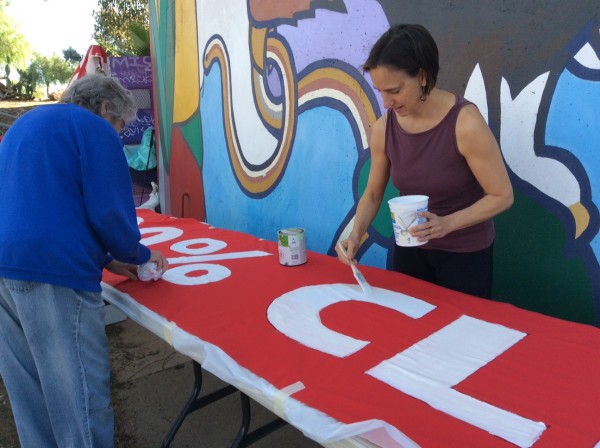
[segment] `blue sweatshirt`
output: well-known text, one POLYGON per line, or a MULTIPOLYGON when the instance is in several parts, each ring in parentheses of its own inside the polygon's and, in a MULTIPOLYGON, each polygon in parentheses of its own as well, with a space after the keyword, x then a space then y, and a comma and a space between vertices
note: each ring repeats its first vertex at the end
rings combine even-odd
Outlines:
POLYGON ((141 264, 149 261, 150 251, 140 243, 141 236, 137 224, 129 170, 118 134, 109 122, 88 110, 72 104, 40 105, 18 119, 10 128, 0 144, 0 277, 48 283, 86 291, 99 292, 103 265, 109 255, 122 262, 141 264))

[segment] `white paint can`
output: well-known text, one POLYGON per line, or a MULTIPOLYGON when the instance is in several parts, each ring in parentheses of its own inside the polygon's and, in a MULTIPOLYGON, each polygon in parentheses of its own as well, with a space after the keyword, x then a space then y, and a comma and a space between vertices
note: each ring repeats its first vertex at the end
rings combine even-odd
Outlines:
POLYGON ((278 233, 279 259, 281 265, 288 266, 295 266, 304 264, 307 260, 306 253, 306 239, 304 229, 300 228, 290 228, 279 230, 278 233))

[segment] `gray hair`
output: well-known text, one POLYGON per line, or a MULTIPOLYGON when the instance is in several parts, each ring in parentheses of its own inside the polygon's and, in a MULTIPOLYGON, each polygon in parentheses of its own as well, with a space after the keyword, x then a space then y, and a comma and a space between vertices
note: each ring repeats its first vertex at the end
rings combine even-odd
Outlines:
POLYGON ((101 107, 105 103, 107 113, 118 120, 122 119, 126 122, 133 120, 138 112, 131 92, 122 86, 117 79, 98 73, 93 73, 76 80, 69 86, 60 99, 60 103, 70 103, 78 105, 87 109, 98 115, 101 115, 101 107))

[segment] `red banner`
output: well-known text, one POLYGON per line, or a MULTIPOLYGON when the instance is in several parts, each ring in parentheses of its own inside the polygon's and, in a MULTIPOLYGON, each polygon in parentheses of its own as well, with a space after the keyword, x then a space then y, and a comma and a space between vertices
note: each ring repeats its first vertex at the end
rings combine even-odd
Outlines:
POLYGON ((356 284, 350 268, 334 258, 309 251, 307 264, 291 267, 279 265, 277 243, 260 240, 246 234, 215 228, 191 219, 178 219, 140 209, 138 213, 144 243, 168 256, 171 266, 160 282, 133 282, 107 274, 104 281, 191 335, 216 346, 242 366, 280 390, 301 381, 302 386, 291 397, 345 424, 376 420, 387 423, 421 446, 494 447, 528 446, 543 447, 593 447, 600 439, 600 329, 557 319, 498 302, 476 298, 389 271, 361 266, 361 270, 375 291, 367 297, 356 284))

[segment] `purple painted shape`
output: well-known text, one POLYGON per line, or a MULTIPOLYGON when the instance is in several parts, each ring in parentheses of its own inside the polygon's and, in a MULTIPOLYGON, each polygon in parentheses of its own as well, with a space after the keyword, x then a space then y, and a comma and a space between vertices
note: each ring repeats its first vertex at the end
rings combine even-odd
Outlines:
POLYGON ((153 111, 145 109, 140 109, 137 114, 136 119, 129 123, 126 128, 123 129, 121 133, 121 139, 123 143, 128 145, 139 144, 142 139, 144 131, 148 128, 154 126, 153 111))
POLYGON ((345 0, 345 5, 348 13, 342 13, 321 9, 315 10, 315 18, 308 18, 299 20, 297 26, 283 25, 277 28, 278 32, 285 37, 292 51, 297 72, 299 72, 312 62, 323 59, 336 59, 344 61, 356 67, 360 67, 364 62, 370 49, 380 35, 390 27, 381 5, 376 0, 345 0))
POLYGON ((108 60, 110 75, 118 79, 123 86, 130 89, 152 88, 152 68, 150 56, 130 56, 126 57, 109 57, 108 60))
POLYGON ((276 99, 280 99, 282 92, 281 78, 279 72, 274 69, 269 70, 267 67, 267 75, 266 80, 270 94, 276 99))
MULTIPOLYGON (((320 9, 315 10, 315 18, 310 18, 299 20, 297 26, 281 25, 276 29, 287 41, 293 55, 296 72, 300 72, 311 63, 324 59, 331 59, 344 61, 359 70, 366 59, 372 46, 376 41, 390 26, 386 16, 380 4, 374 0, 345 0, 345 5, 348 13, 342 13, 320 9)), ((380 110, 384 110, 381 95, 376 95, 379 103, 380 110)), ((370 77, 366 75, 366 80, 372 89, 370 77)))

